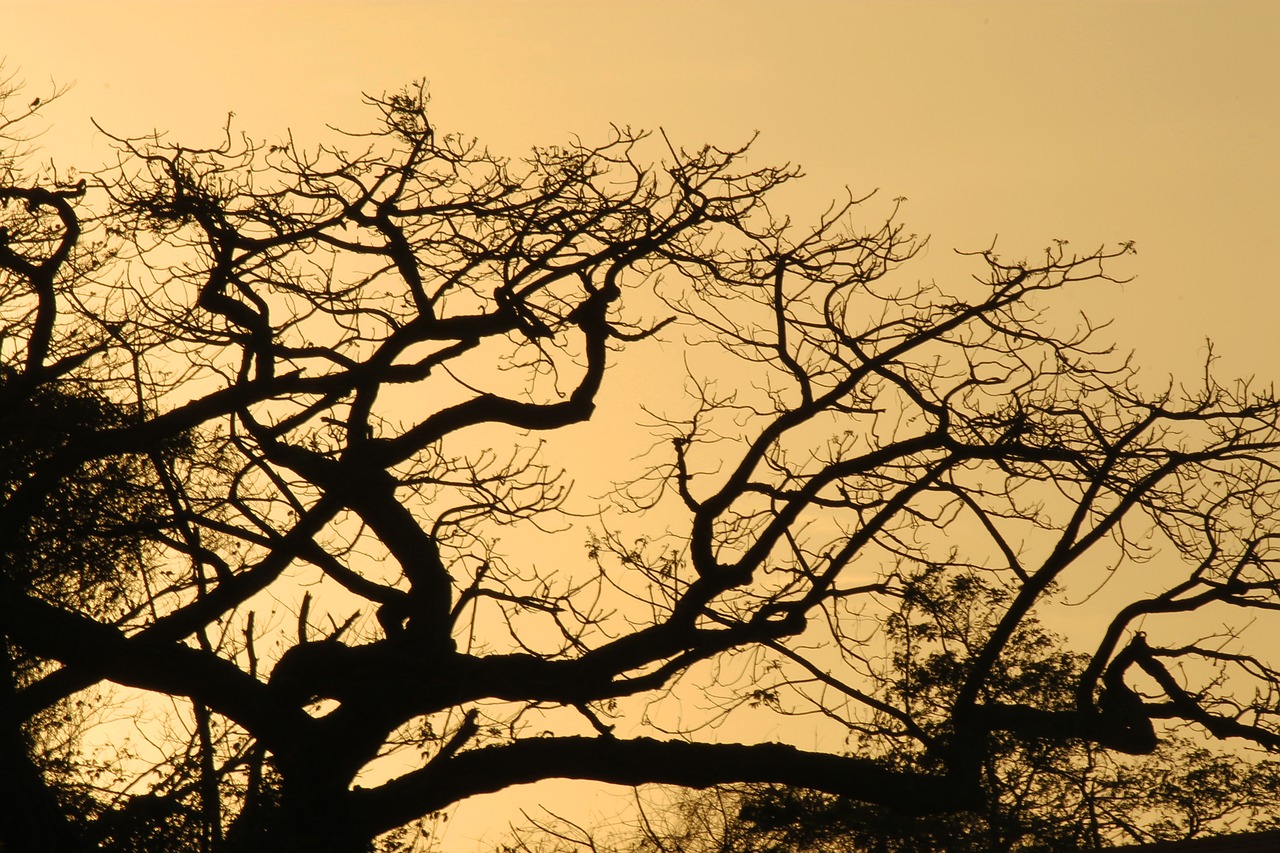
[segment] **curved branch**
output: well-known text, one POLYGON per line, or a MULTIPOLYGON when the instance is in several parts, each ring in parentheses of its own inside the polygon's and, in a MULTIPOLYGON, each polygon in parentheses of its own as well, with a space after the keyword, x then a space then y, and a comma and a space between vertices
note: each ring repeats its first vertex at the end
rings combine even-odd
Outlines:
POLYGON ((944 777, 893 771, 870 760, 803 751, 783 744, 713 744, 600 737, 548 737, 467 751, 404 775, 373 789, 356 789, 351 795, 354 818, 372 832, 383 832, 467 797, 493 792, 514 785, 555 778, 584 779, 623 785, 654 783, 700 788, 731 782, 756 782, 789 784, 887 806, 906 814, 944 813, 979 806, 980 791, 944 777))

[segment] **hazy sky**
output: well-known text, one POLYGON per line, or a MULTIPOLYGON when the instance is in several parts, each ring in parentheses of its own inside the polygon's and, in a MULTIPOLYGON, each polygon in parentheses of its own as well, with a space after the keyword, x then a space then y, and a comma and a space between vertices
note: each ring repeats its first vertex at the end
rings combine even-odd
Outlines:
MULTIPOLYGON (((605 137, 610 122, 665 130, 679 144, 738 144, 760 130, 754 163, 796 161, 810 176, 792 197, 797 219, 817 212, 844 187, 909 198, 901 215, 911 229, 933 238, 913 275, 942 280, 960 270, 950 250, 984 248, 995 236, 1007 256, 1033 255, 1056 237, 1087 251, 1104 242, 1136 240, 1138 252, 1114 270, 1137 280, 1089 302, 1092 313, 1117 315, 1115 334, 1153 377, 1196 369, 1207 335, 1217 340, 1222 372, 1280 378, 1280 351, 1272 330, 1280 303, 1274 259, 1280 208, 1280 3, 1179 2, 600 2, 178 2, 152 3, 0 0, 0 54, 37 95, 53 81, 75 86, 49 114, 54 124, 43 140, 62 165, 95 166, 109 154, 88 117, 123 135, 164 128, 191 144, 215 143, 228 110, 245 133, 270 140, 291 128, 302 143, 330 138, 326 123, 359 130, 373 119, 360 103, 360 93, 393 90, 416 78, 429 80, 438 128, 474 134, 498 151, 518 156, 529 144, 605 137)), ((485 817, 463 811, 449 847, 460 851, 485 817)))
POLYGON ((531 143, 555 143, 571 132, 601 139, 609 122, 665 128, 677 141, 738 143, 759 129, 758 160, 799 162, 810 175, 796 213, 812 212, 844 186, 909 198, 903 218, 934 241, 916 273, 925 278, 951 271, 950 249, 984 247, 997 233, 1004 253, 1030 255, 1056 237, 1088 250, 1103 241, 1136 240, 1139 253, 1123 270, 1140 278, 1107 303, 1121 317, 1116 334, 1160 373, 1191 367, 1211 333, 1230 372, 1278 373, 1269 327, 1277 305, 1271 252, 1280 215, 1280 4, 1269 2, 882 2, 403 2, 41 3, 0 1, 6 22, 0 52, 34 87, 51 79, 76 86, 55 112, 49 147, 90 164, 106 155, 105 141, 94 139, 88 116, 121 133, 170 128, 178 138, 213 140, 228 110, 251 135, 270 138, 291 127, 300 139, 319 139, 326 123, 358 128, 368 121, 359 94, 390 90, 419 77, 430 81, 439 127, 475 134, 498 150, 515 154, 531 143))

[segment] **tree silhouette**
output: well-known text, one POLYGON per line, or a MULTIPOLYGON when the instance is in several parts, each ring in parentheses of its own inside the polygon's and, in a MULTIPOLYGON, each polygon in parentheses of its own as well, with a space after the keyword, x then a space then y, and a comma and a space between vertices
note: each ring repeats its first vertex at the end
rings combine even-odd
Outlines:
MULTIPOLYGON (((778 785, 724 786, 698 793, 663 791, 637 795, 638 817, 614 827, 591 827, 560 817, 537 819, 516 830, 502 850, 518 853, 809 853, 904 853, 1098 850, 1120 845, 1180 840, 1273 827, 1280 807, 1280 760, 1243 755, 1178 736, 1167 737, 1148 755, 1124 755, 1078 739, 1029 739, 996 732, 988 742, 981 773, 983 807, 954 813, 904 814, 867 802, 778 785)), ((907 692, 923 726, 945 721, 975 640, 987 636, 1008 600, 1003 591, 973 576, 938 573, 921 576, 905 594, 899 611, 886 620, 887 665, 869 682, 875 699, 894 706, 907 692)), ((1007 648, 992 679, 994 690, 1017 701, 1044 707, 1070 707, 1072 687, 1089 657, 1066 650, 1066 643, 1032 618, 1023 622, 1007 648)), ((879 756, 887 766, 929 772, 934 759, 917 741, 858 732, 850 737, 855 753, 879 756)))
MULTIPOLYGON (((1052 310, 1058 292, 1113 281, 1105 266, 1132 247, 1076 255, 1059 243, 1034 262, 973 255, 982 276, 948 291, 894 274, 922 245, 895 220, 857 229, 860 199, 848 198, 804 229, 770 212, 769 201, 798 171, 749 165, 746 148, 685 150, 629 129, 508 160, 431 126, 420 89, 369 99, 380 126, 313 149, 233 135, 208 148, 117 136, 118 162, 92 174, 25 173, 11 157, 0 192, 0 304, 5 422, 23 425, 7 439, 1 520, 0 627, 11 654, 3 718, 7 749, 28 752, 27 800, 42 799, 65 847, 354 850, 465 798, 551 777, 703 787, 736 781, 788 784, 911 815, 982 809, 984 762, 1009 742, 1047 751, 1063 740, 1124 753, 1149 753, 1181 726, 1275 748, 1275 673, 1237 631, 1275 608, 1276 399, 1242 384, 1144 389, 1086 321, 1052 310), (643 471, 619 465, 614 513, 582 526, 553 457, 578 425, 609 418, 607 380, 635 358, 688 378, 648 419, 657 441, 643 471), (122 755, 107 780, 36 761, 39 720, 105 682, 120 686, 119 701, 163 704, 162 756, 135 773, 122 755), (1087 658, 1053 698, 1022 689, 1007 668, 1009 652, 1072 580, 1137 574, 1141 589, 1092 599, 1110 610, 1096 636, 1070 638, 1087 658), (658 718, 655 705, 696 688, 725 714, 738 705, 823 716, 870 745, 850 753, 698 738, 706 719, 658 718), (998 605, 989 619, 943 631, 910 627, 925 583, 980 585, 998 605), (948 651, 945 702, 883 653, 886 630, 915 631, 911 642, 948 651), (884 741, 911 743, 915 761, 890 761, 884 741), (1185 634, 1202 610, 1213 618, 1201 641, 1185 634), (564 549, 566 529, 587 549, 564 549)), ((35 831, 26 817, 2 828, 15 850, 35 831)), ((1062 650, 1044 646, 1021 666, 1051 666, 1062 650)))

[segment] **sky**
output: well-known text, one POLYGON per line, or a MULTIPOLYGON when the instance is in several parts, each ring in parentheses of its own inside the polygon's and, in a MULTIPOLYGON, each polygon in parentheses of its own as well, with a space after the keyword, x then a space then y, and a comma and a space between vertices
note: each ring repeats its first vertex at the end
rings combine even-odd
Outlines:
POLYGON ((175 138, 214 140, 229 111, 249 134, 270 139, 291 128, 299 139, 332 138, 325 124, 358 128, 370 121, 360 93, 391 91, 417 78, 429 81, 438 127, 472 134, 506 154, 580 135, 603 139, 610 122, 666 130, 676 142, 737 144, 759 130, 758 162, 796 162, 809 174, 794 212, 811 216, 845 187, 909 199, 902 217, 914 231, 932 236, 929 254, 916 265, 921 278, 966 273, 950 253, 997 244, 1009 256, 1033 255, 1055 238, 1085 250, 1106 242, 1135 240, 1139 254, 1120 271, 1136 281, 1103 301, 1103 312, 1118 315, 1116 335, 1154 374, 1182 373, 1204 357, 1203 337, 1213 336, 1225 371, 1273 378, 1279 366, 1268 332, 1276 297, 1269 255, 1280 212, 1280 55, 1280 6, 1267 2, 791 2, 584 2, 281 2, 167 3, 0 2, 7 20, 0 53, 34 88, 53 80, 74 87, 52 113, 46 147, 90 165, 109 154, 87 117, 118 133, 169 129, 175 138))
MULTIPOLYGON (((607 137, 610 122, 663 130, 680 145, 740 144, 759 132, 751 163, 798 163, 808 176, 786 199, 796 220, 812 218, 848 186, 856 195, 879 189, 881 202, 905 196, 901 219, 931 243, 913 267, 919 279, 965 276, 977 270, 952 252, 997 246, 1004 256, 1034 256, 1053 239, 1066 239, 1081 251, 1132 239, 1138 251, 1113 269, 1133 281, 1119 288, 1082 295, 1080 307, 1098 319, 1114 316, 1113 336, 1152 381, 1197 374, 1212 337, 1221 374, 1280 378, 1280 351, 1272 330, 1280 305, 1274 250, 1280 217, 1280 6, 1273 2, 819 2, 570 0, 443 2, 89 2, 0 0, 0 55, 36 95, 56 84, 72 88, 48 113, 50 127, 40 142, 59 165, 91 168, 109 158, 109 147, 89 118, 116 134, 137 135, 159 128, 190 144, 215 143, 230 111, 238 128, 259 139, 333 140, 332 126, 359 129, 373 122, 360 93, 382 93, 423 78, 432 92, 436 128, 475 135, 494 150, 517 156, 534 144, 607 137)), ((445 848, 464 852, 497 817, 483 809, 459 811, 445 848)))

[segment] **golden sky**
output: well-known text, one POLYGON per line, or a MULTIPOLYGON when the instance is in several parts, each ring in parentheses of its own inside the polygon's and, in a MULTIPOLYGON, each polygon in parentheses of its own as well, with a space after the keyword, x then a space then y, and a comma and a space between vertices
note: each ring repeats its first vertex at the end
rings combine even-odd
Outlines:
MULTIPOLYGON (((828 2, 534 0, 499 2, 88 2, 0 0, 0 55, 36 95, 53 82, 75 86, 48 114, 53 124, 42 141, 62 166, 96 167, 110 152, 88 117, 116 133, 137 135, 158 127, 191 144, 215 143, 230 110, 239 129, 268 141, 291 129, 301 143, 333 139, 325 124, 358 130, 373 122, 359 95, 392 90, 416 78, 430 82, 437 127, 476 135, 496 151, 518 156, 528 145, 607 136, 609 122, 665 130, 677 144, 739 144, 760 131, 753 163, 796 161, 810 176, 789 198, 797 220, 817 213, 847 185, 857 194, 880 188, 882 202, 905 195, 902 217, 911 229, 931 236, 930 249, 906 274, 925 279, 968 274, 950 250, 986 248, 997 235, 1003 255, 1031 256, 1059 237, 1088 252, 1102 243, 1136 240, 1138 253, 1113 270, 1136 280, 1086 301, 1092 315, 1116 315, 1115 339, 1136 350, 1147 377, 1195 373, 1208 335, 1216 341, 1221 373, 1280 379, 1280 282, 1273 259, 1280 214, 1280 2, 828 2)), ((481 808, 460 812, 446 849, 472 850, 472 837, 495 820, 481 808)))
POLYGON ((45 140, 66 161, 106 157, 106 143, 94 138, 88 115, 121 133, 170 128, 176 137, 213 139, 229 110, 241 129, 268 139, 291 127, 300 139, 320 139, 327 123, 359 129, 368 119, 359 104, 361 92, 390 90, 419 77, 430 81, 439 127, 466 132, 509 154, 575 133, 602 138, 610 122, 665 129, 680 143, 738 143, 759 129, 759 161, 798 161, 810 176, 796 202, 798 216, 815 211, 844 186, 908 198, 904 220, 934 241, 915 274, 927 278, 953 272, 951 248, 984 248, 997 233, 1003 253, 1031 255, 1056 237, 1088 250, 1105 241, 1136 240, 1139 253, 1123 270, 1139 279, 1102 304, 1120 317, 1116 335, 1159 374, 1193 368, 1208 333, 1217 340, 1224 369, 1273 377, 1280 366, 1269 333, 1277 298, 1270 254, 1280 215, 1280 5, 1269 2, 718 2, 542 0, 535 2, 88 2, 0 0, 6 21, 0 54, 36 88, 51 79, 75 87, 51 115, 57 125, 45 140))

